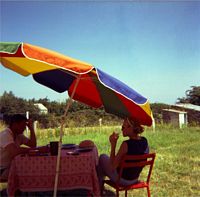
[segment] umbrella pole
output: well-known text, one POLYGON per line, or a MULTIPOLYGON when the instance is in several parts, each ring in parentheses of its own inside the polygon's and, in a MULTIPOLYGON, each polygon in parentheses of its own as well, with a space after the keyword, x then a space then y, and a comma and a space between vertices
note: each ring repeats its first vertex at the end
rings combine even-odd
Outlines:
POLYGON ((65 122, 68 111, 70 106, 71 106, 72 100, 77 88, 79 82, 81 77, 81 75, 78 76, 78 77, 72 93, 71 96, 66 105, 65 111, 62 119, 60 133, 59 143, 58 152, 56 167, 56 173, 54 187, 54 192, 53 197, 56 197, 57 195, 57 191, 58 179, 60 167, 60 159, 61 153, 62 139, 64 127, 65 122))

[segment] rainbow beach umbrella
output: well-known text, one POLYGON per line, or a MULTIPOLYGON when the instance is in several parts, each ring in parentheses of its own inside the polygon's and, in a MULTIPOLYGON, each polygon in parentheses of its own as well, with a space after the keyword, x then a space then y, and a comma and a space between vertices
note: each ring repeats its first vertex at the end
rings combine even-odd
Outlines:
MULTIPOLYGON (((67 91, 71 100, 73 99, 95 108, 104 107, 105 111, 123 118, 128 117, 138 120, 142 125, 151 126, 152 120, 150 105, 147 99, 122 82, 97 68, 92 65, 52 51, 40 47, 25 43, 0 42, 0 59, 3 66, 16 72, 24 76, 32 75, 33 79, 37 82, 60 93, 67 91)), ((58 180, 60 157, 63 131, 64 119, 61 127, 59 148, 57 160, 57 164, 54 191, 54 197, 56 195, 58 180)), ((66 115, 70 104, 70 101, 66 108, 64 118, 66 115)))
POLYGON ((152 122, 151 111, 149 103, 147 99, 125 84, 117 79, 111 76, 90 64, 71 58, 49 50, 36 46, 25 43, 8 43, 2 42, 0 45, 0 50, 1 64, 7 68, 12 70, 24 76, 32 75, 34 80, 41 84, 50 88, 60 93, 67 91, 71 98, 76 83, 78 82, 76 89, 73 96, 73 99, 81 102, 95 108, 104 107, 106 112, 116 115, 123 118, 128 117, 136 119, 143 125, 151 126, 152 122))

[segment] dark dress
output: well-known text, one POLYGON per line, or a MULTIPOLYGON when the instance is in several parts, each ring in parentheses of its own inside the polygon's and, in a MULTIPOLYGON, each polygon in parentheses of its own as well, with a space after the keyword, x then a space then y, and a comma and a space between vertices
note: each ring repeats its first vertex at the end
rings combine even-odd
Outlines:
MULTIPOLYGON (((124 141, 127 143, 128 149, 127 155, 136 155, 145 154, 149 153, 149 149, 147 139, 145 137, 141 137, 141 139, 139 140, 131 139, 124 141)), ((135 167, 133 168, 128 168, 123 170, 122 174, 122 178, 127 179, 125 180, 130 180, 137 179, 139 176, 140 172, 141 172, 143 167, 135 167)))

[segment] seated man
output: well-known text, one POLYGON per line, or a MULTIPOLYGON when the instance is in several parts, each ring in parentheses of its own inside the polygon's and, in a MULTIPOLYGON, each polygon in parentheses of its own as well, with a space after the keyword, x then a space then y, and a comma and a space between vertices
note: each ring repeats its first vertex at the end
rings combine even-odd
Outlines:
POLYGON ((32 121, 27 119, 26 117, 20 114, 16 114, 11 117, 11 119, 8 128, 0 132, 0 175, 1 179, 6 180, 7 180, 9 172, 9 168, 12 160, 16 155, 26 153, 32 148, 36 147, 36 138, 34 130, 32 121), (23 133, 27 125, 30 131, 30 138, 24 137, 23 133), (23 144, 29 147, 21 147, 22 143, 23 144))

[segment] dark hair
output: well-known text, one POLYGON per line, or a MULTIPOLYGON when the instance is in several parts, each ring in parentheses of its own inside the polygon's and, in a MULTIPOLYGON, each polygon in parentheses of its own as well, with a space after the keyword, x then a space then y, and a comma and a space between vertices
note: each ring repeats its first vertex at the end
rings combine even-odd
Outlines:
POLYGON ((126 118, 128 119, 126 119, 129 125, 133 127, 134 132, 136 132, 138 134, 142 133, 144 130, 143 126, 142 126, 138 120, 134 119, 126 118))
POLYGON ((20 114, 14 114, 14 115, 10 117, 9 125, 13 125, 11 124, 21 122, 23 121, 27 121, 27 119, 24 115, 20 114))

